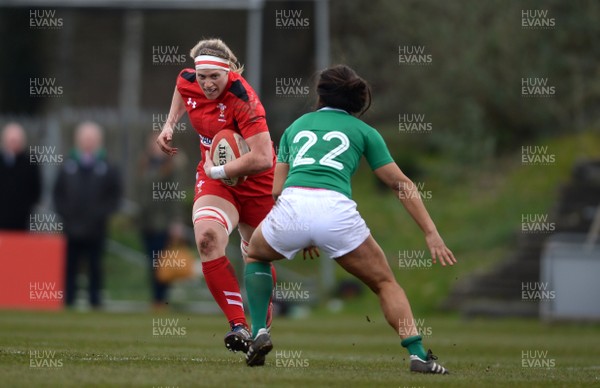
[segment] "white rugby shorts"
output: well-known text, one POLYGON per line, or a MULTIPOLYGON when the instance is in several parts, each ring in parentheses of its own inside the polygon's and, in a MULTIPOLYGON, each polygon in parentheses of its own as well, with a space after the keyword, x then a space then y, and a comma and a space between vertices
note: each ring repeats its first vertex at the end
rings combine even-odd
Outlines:
POLYGON ((275 250, 290 260, 301 250, 310 246, 316 246, 331 258, 338 258, 360 246, 370 236, 370 230, 358 212, 356 203, 342 194, 331 190, 294 187, 289 187, 284 190, 274 206, 262 223, 262 232, 268 244, 275 250))

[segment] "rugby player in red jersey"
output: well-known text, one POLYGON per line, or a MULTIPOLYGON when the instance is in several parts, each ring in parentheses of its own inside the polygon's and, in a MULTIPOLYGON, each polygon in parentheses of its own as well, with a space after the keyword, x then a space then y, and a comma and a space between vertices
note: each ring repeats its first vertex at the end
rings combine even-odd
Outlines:
POLYGON ((230 234, 237 226, 241 237, 242 254, 245 261, 248 242, 253 232, 273 206, 272 188, 275 159, 275 153, 267 125, 263 106, 252 88, 241 75, 243 68, 229 47, 219 39, 209 39, 198 42, 189 52, 195 63, 195 69, 184 69, 179 73, 167 120, 157 140, 162 151, 173 156, 178 152, 172 144, 175 125, 186 111, 193 127, 199 135, 202 158, 197 167, 193 214, 195 239, 202 263, 202 269, 208 288, 229 322, 231 329, 225 336, 225 345, 229 350, 246 352, 251 338, 245 316, 240 288, 232 266, 225 254, 230 234), (214 166, 208 155, 213 137, 223 129, 232 129, 239 133, 249 145, 251 151, 223 166, 214 166), (235 186, 227 186, 220 179, 247 176, 244 182, 235 186))

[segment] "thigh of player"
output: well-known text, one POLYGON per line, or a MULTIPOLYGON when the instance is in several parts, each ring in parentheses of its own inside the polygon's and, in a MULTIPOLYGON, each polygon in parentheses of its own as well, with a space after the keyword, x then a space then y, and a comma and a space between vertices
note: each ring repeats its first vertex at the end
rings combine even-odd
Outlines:
POLYGON ((239 212, 236 199, 220 182, 215 181, 205 183, 202 191, 195 200, 192 212, 193 216, 194 230, 196 242, 201 259, 203 262, 212 260, 224 256, 230 233, 237 227, 239 220, 239 212))
POLYGON ((248 258, 246 259, 247 263, 252 262, 259 260, 264 261, 273 261, 283 259, 285 256, 273 248, 266 240, 263 234, 262 229, 262 223, 254 231, 250 239, 248 250, 248 258))
MULTIPOLYGON (((307 209, 311 207, 310 200, 298 198, 289 199, 284 192, 279 198, 276 204, 268 214, 260 226, 260 235, 254 234, 252 238, 254 250, 259 246, 258 242, 264 239, 270 248, 271 248, 281 256, 291 259, 295 256, 298 251, 306 247, 313 245, 311 239, 311 229, 312 225, 316 220, 307 212, 302 211, 303 207, 307 209)), ((269 249, 263 250, 259 254, 266 254, 271 253, 269 249)))
POLYGON ((355 249, 336 259, 336 262, 348 272, 360 279, 376 293, 384 282, 395 282, 395 278, 383 251, 370 234, 367 239, 355 249))
POLYGON ((312 236, 313 244, 319 247, 321 251, 331 258, 336 259, 354 250, 366 241, 370 235, 370 231, 361 215, 358 213, 356 203, 352 200, 339 193, 331 192, 327 192, 327 198, 328 208, 327 217, 321 217, 312 227, 312 236))

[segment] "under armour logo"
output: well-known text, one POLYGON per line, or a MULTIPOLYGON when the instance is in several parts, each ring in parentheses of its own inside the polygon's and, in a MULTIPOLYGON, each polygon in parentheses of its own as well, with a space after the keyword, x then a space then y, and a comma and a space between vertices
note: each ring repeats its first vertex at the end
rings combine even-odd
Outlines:
POLYGON ((197 102, 192 100, 191 96, 189 99, 188 97, 187 105, 191 105, 193 110, 194 109, 196 108, 197 102))
POLYGON ((197 191, 198 193, 202 191, 202 187, 205 182, 205 180, 199 180, 198 184, 195 186, 199 189, 197 191))

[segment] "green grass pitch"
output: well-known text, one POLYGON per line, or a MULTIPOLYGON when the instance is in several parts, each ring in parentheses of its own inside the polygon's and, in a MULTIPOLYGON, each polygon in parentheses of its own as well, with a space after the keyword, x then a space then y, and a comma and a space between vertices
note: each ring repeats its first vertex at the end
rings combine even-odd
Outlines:
POLYGON ((408 357, 394 333, 379 316, 318 313, 309 318, 300 320, 276 319, 272 330, 275 347, 268 357, 266 366, 250 368, 245 365, 243 355, 226 351, 222 339, 227 327, 222 317, 180 314, 124 314, 63 312, 53 313, 2 311, 0 315, 0 386, 5 387, 113 387, 437 387, 571 387, 600 385, 600 326, 596 324, 546 324, 533 320, 463 320, 449 316, 430 316, 421 321, 426 347, 430 347, 452 374, 447 376, 415 375, 408 371, 408 357))

